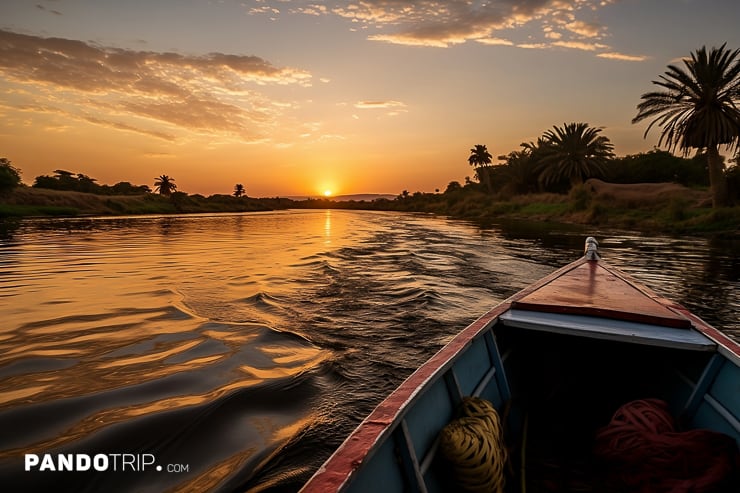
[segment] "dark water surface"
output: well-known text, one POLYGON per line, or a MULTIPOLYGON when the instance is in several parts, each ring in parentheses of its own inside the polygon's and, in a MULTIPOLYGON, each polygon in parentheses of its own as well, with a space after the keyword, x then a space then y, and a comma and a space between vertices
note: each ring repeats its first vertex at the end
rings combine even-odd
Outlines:
MULTIPOLYGON (((585 231, 513 225, 483 230, 469 224, 419 215, 340 211, 286 211, 254 214, 48 220, 28 220, 0 226, 0 488, 4 491, 296 491, 379 401, 462 328, 499 301, 581 255, 585 231), (94 457, 105 471, 58 472, 57 454, 94 457), (25 454, 37 454, 40 464, 24 472, 25 454)), ((643 237, 617 232, 589 231, 601 240, 603 257, 660 293, 681 303, 717 327, 740 337, 740 251, 736 242, 693 238, 643 237)))

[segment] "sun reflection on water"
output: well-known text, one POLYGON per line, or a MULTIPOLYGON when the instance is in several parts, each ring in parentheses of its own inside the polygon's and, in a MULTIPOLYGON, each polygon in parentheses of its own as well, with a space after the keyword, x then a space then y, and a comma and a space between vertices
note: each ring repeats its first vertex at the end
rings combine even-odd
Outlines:
POLYGON ((332 221, 331 210, 326 209, 325 214, 324 229, 324 233, 325 239, 324 244, 327 245, 331 244, 332 229, 332 221))

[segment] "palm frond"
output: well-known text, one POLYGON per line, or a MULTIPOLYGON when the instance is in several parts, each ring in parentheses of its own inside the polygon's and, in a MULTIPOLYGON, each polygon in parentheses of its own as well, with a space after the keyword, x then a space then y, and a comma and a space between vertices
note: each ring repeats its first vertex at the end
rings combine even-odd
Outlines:
POLYGON ((700 149, 724 144, 729 147, 736 147, 740 134, 740 111, 738 107, 740 96, 740 50, 728 51, 724 44, 719 48, 707 50, 704 46, 683 60, 683 66, 669 65, 665 73, 652 83, 666 90, 644 93, 637 107, 638 112, 631 122, 636 123, 648 119, 652 120, 645 131, 645 138, 655 125, 662 128, 658 146, 665 144, 672 150, 680 147, 686 154, 690 148, 700 149))

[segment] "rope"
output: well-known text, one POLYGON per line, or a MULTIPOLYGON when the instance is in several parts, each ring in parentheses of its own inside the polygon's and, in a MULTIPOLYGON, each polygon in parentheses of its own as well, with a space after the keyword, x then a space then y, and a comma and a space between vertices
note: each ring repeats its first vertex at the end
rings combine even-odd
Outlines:
POLYGON ((618 409, 608 426, 600 430, 596 435, 595 454, 605 462, 613 476, 634 491, 644 492, 697 493, 711 492, 728 486, 729 482, 737 481, 736 471, 740 469, 740 457, 735 440, 721 433, 698 429, 677 433, 674 421, 665 402, 657 399, 646 399, 631 402, 618 409))
POLYGON ((459 487, 464 491, 475 493, 502 493, 504 486, 504 468, 507 457, 500 417, 492 404, 480 398, 465 397, 461 407, 462 416, 445 426, 440 433, 440 448, 443 454, 452 465, 455 478, 459 487))

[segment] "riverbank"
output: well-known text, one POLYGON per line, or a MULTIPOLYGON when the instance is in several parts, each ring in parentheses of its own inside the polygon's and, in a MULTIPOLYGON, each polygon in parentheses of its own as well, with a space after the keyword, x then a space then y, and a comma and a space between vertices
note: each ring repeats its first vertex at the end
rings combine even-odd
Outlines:
POLYGON ((740 237, 740 207, 712 208, 708 191, 688 189, 679 185, 668 187, 663 184, 645 184, 603 187, 594 189, 588 184, 573 189, 569 195, 551 194, 532 194, 493 198, 483 193, 461 191, 435 195, 413 196, 400 200, 400 210, 429 212, 473 221, 483 224, 493 224, 502 220, 521 220, 573 224, 631 230, 659 232, 671 234, 707 234, 740 237))
POLYGON ((207 197, 177 193, 170 197, 153 194, 107 196, 76 192, 20 187, 0 197, 0 217, 120 215, 263 211, 282 209, 339 209, 423 212, 476 222, 485 225, 507 220, 521 220, 583 225, 678 234, 717 234, 740 238, 740 207, 712 209, 707 190, 694 190, 674 184, 613 185, 597 181, 590 181, 566 194, 531 194, 506 197, 489 195, 476 190, 461 189, 442 193, 417 193, 391 200, 359 201, 338 201, 330 199, 318 199, 299 201, 277 198, 253 198, 218 195, 207 197))
POLYGON ((177 193, 170 197, 150 193, 135 195, 101 195, 71 191, 65 191, 28 187, 19 187, 0 197, 0 217, 47 216, 76 216, 121 215, 193 213, 212 212, 246 212, 271 210, 281 206, 280 199, 254 199, 243 197, 238 198, 226 195, 216 195, 207 197, 177 193))

